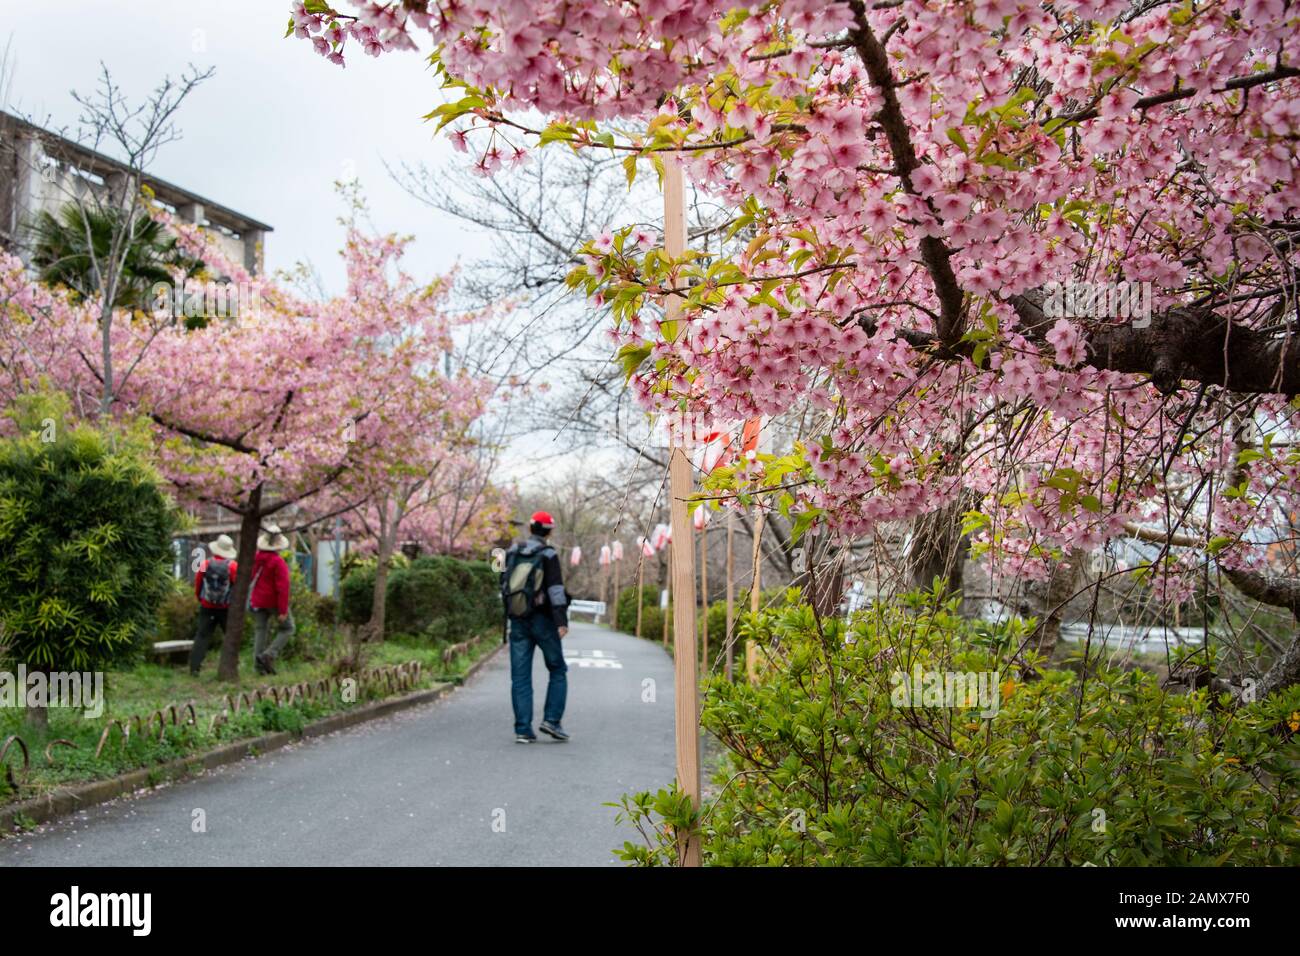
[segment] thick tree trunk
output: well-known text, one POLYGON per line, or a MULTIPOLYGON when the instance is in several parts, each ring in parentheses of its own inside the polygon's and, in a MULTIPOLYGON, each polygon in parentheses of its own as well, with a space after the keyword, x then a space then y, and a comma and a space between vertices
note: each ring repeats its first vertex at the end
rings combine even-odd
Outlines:
POLYGON ((246 612, 261 521, 262 486, 258 485, 250 492, 241 520, 237 560, 238 570, 229 608, 218 668, 219 680, 233 681, 238 679, 239 661, 245 623, 247 619, 246 612))
POLYGON ((389 565, 395 546, 395 535, 380 532, 376 570, 372 602, 372 612, 366 627, 365 640, 377 642, 383 641, 386 617, 386 589, 389 572, 389 565))
MULTIPOLYGON (((1300 578, 1266 572, 1237 569, 1224 569, 1224 575, 1245 595, 1268 605, 1287 608, 1300 624, 1300 578)), ((1300 683, 1300 635, 1296 635, 1260 680, 1256 697, 1261 699, 1277 691, 1300 683)))
POLYGON ((829 536, 822 535, 803 539, 802 545, 805 549, 806 570, 797 574, 792 583, 802 588, 809 603, 818 617, 832 617, 838 614, 844 588, 844 569, 843 560, 829 536))
POLYGON ((1074 596, 1086 557, 1082 551, 1074 550, 1054 565, 1046 581, 1031 581, 1024 584, 1021 612, 1023 616, 1034 616, 1037 620, 1037 626, 1030 640, 1030 646, 1042 654, 1045 659, 1050 660, 1059 640, 1061 620, 1065 604, 1074 596))
POLYGON ((968 549, 966 537, 961 533, 963 517, 969 503, 964 495, 933 512, 921 516, 915 520, 906 559, 906 572, 910 586, 915 589, 928 589, 934 586, 935 578, 943 579, 946 593, 960 593, 964 583, 964 566, 968 549))
POLYGON ((1275 692, 1300 683, 1300 637, 1293 637, 1289 644, 1275 661, 1260 681, 1257 698, 1261 699, 1275 692))

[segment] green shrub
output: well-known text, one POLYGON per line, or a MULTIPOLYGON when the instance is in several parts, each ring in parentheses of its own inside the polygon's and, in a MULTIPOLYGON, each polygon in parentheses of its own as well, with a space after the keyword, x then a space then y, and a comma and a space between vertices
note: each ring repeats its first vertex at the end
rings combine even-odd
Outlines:
POLYGON ((339 611, 338 602, 332 595, 317 595, 315 617, 318 624, 325 627, 332 627, 336 624, 339 611))
MULTIPOLYGON (((390 570, 386 587, 385 636, 404 634, 454 642, 477 634, 493 632, 500 627, 502 611, 497 576, 487 562, 462 560, 444 556, 425 556, 390 570)), ((345 623, 359 625, 369 621, 373 607, 374 569, 372 565, 358 567, 349 572, 340 584, 339 617, 345 623)))
MULTIPOLYGON (((641 636, 662 639, 663 616, 660 607, 660 588, 656 585, 646 585, 641 588, 642 618, 642 627, 641 636)), ((628 634, 636 634, 637 604, 637 588, 633 586, 622 590, 619 595, 616 606, 616 628, 628 634)))
POLYGON ((70 412, 62 396, 26 395, 9 411, 19 435, 0 442, 0 642, 11 660, 44 670, 97 670, 133 657, 156 632, 159 605, 173 589, 171 536, 176 515, 149 460, 145 440, 133 434, 98 431, 87 426, 67 427, 70 412))
POLYGON ((356 626, 364 624, 369 621, 372 611, 375 580, 375 569, 373 565, 356 567, 347 572, 340 583, 339 592, 339 620, 343 623, 356 626))
POLYGON ((502 613, 497 576, 486 562, 461 560, 444 556, 425 556, 412 561, 408 568, 400 568, 392 572, 387 585, 386 634, 423 634, 433 640, 458 641, 473 635, 492 631, 499 627, 502 613))
MULTIPOLYGON (((1002 630, 958 617, 954 603, 938 607, 914 599, 862 613, 849 631, 838 618, 816 622, 808 606, 782 607, 740 625, 755 639, 779 651, 757 686, 714 680, 709 684, 701 721, 729 751, 718 782, 729 781, 703 819, 704 861, 718 865, 1293 865, 1300 861, 1300 716, 1300 687, 1242 707, 1200 691, 1186 696, 1167 692, 1146 672, 1096 669, 1086 677, 1011 660, 1028 627, 1017 621, 1002 630), (989 673, 990 697, 975 706, 942 706, 942 699, 905 700, 906 677, 919 673, 926 691, 937 690, 929 675, 989 673), (1034 680, 1019 680, 1020 666, 1029 666, 1034 680)), ((677 792, 625 796, 623 813, 663 839, 650 846, 624 845, 623 858, 644 864, 669 862, 673 828, 691 825, 690 807, 677 792)))
MULTIPOLYGON (((184 590, 174 590, 165 597, 159 606, 157 639, 161 641, 190 640, 195 637, 197 626, 198 602, 191 587, 184 590)), ((181 584, 187 583, 183 578, 181 584)))

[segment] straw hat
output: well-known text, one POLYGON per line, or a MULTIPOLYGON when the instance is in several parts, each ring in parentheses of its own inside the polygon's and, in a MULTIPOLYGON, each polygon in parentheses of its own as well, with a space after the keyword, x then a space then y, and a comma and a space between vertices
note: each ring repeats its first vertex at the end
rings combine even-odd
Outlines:
POLYGON ((237 551, 234 545, 232 538, 226 534, 221 534, 217 539, 209 544, 209 550, 218 557, 228 560, 234 559, 237 555, 237 551))
POLYGON ((278 525, 265 525, 258 539, 257 546, 259 550, 280 552, 287 549, 291 546, 288 538, 282 534, 278 525))

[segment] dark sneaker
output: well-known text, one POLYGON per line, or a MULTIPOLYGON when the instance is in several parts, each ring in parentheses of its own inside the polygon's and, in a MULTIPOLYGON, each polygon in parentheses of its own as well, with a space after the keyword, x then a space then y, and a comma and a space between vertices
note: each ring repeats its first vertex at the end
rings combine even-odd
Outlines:
POLYGON ((539 726, 540 730, 557 740, 562 741, 568 740, 570 736, 558 723, 552 723, 548 721, 543 721, 539 726))
POLYGON ((536 742, 537 738, 533 735, 516 734, 515 738, 515 742, 519 744, 528 744, 536 742))
POLYGON ((256 662, 262 674, 272 675, 277 673, 269 658, 265 655, 261 655, 256 658, 256 662))

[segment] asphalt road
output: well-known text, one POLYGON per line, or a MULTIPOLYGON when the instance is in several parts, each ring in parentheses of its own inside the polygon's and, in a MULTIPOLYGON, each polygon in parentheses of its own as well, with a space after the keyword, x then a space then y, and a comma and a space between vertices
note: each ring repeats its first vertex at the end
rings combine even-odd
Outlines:
MULTIPOLYGON (((0 866, 339 865, 616 865, 611 849, 636 835, 615 823, 615 809, 601 805, 626 793, 669 785, 674 775, 672 662, 655 643, 576 623, 565 640, 570 692, 563 724, 573 737, 563 744, 542 735, 535 745, 515 744, 510 704, 508 655, 504 650, 466 684, 434 703, 203 774, 191 780, 92 808, 19 837, 0 841, 0 866), (207 832, 194 832, 195 809, 204 811, 207 832)), ((537 652, 534 664, 535 719, 539 721, 547 673, 537 652)))

